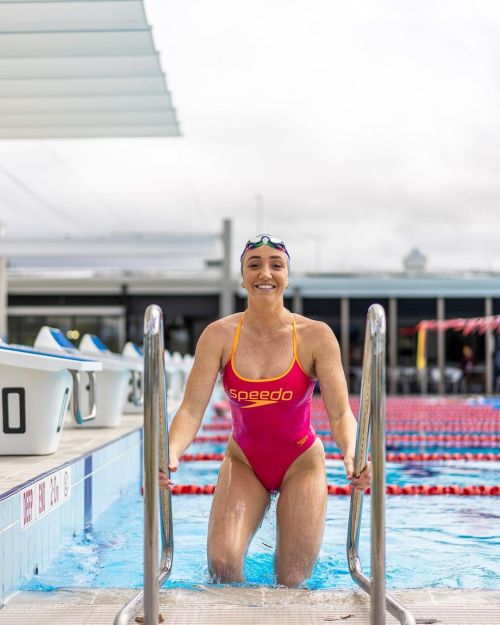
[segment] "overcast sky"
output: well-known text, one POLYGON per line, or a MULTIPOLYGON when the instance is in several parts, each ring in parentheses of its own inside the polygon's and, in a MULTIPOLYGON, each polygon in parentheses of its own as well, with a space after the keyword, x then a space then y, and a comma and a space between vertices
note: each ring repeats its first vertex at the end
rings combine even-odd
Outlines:
POLYGON ((500 2, 496 0, 357 0, 145 0, 146 10, 181 125, 182 138, 33 141, 0 141, 0 220, 7 225, 9 235, 38 232, 67 233, 126 231, 219 231, 224 217, 234 219, 235 255, 246 239, 262 230, 284 238, 290 249, 296 271, 399 270, 409 249, 417 246, 427 257, 429 271, 475 269, 500 271, 500 2), (261 196, 263 220, 259 219, 256 196, 261 196), (22 191, 13 176, 30 190, 22 191))

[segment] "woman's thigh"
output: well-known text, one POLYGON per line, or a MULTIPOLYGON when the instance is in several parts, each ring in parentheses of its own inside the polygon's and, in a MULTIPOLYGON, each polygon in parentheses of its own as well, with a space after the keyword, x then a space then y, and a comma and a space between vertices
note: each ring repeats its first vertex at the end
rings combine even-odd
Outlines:
POLYGON ((213 575, 216 568, 219 572, 224 568, 241 571, 244 558, 250 542, 261 522, 269 503, 270 495, 257 478, 252 469, 239 459, 231 455, 226 455, 222 463, 211 509, 208 532, 208 555, 209 567, 213 575))
POLYGON ((311 574, 319 552, 324 530, 327 500, 327 487, 323 445, 318 439, 308 450, 293 463, 287 472, 281 486, 277 507, 277 545, 275 563, 275 571, 278 583, 288 586, 297 586, 311 574))

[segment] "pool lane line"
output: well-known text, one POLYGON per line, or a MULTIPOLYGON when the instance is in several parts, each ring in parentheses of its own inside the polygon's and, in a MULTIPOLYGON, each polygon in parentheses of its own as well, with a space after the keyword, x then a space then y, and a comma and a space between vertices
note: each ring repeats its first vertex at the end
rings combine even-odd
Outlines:
MULTIPOLYGON (((500 453, 489 452, 472 454, 468 452, 464 453, 432 452, 427 453, 405 452, 390 452, 386 454, 386 461, 391 462, 424 462, 447 461, 455 461, 459 460, 470 461, 500 461, 500 453)), ((187 462, 198 461, 221 461, 225 458, 223 453, 199 453, 197 454, 185 454, 181 457, 181 461, 187 462)), ((333 453, 329 452, 325 454, 325 458, 329 460, 343 460, 343 455, 340 453, 333 453)))
MULTIPOLYGON (((400 442, 407 443, 417 442, 442 443, 465 443, 469 445, 484 443, 490 443, 495 446, 500 443, 500 435, 491 435, 481 434, 477 435, 463 434, 448 434, 426 435, 417 434, 411 435, 396 435, 388 434, 386 437, 386 443, 396 443, 400 442)), ((211 442, 227 442, 229 435, 224 434, 220 435, 207 435, 197 436, 194 440, 195 443, 211 442)), ((321 435, 317 436, 322 440, 328 442, 334 441, 333 435, 321 435)))
MULTIPOLYGON (((404 486, 394 485, 386 485, 386 495, 398 495, 409 496, 407 495, 440 496, 500 496, 500 486, 496 485, 468 485, 464 486, 454 485, 429 485, 425 484, 413 485, 409 484, 404 486)), ((213 495, 215 491, 215 485, 205 485, 186 484, 182 485, 175 485, 172 490, 172 495, 213 495)), ((350 495, 352 490, 350 485, 340 485, 328 484, 328 495, 350 495)), ((365 494, 370 494, 370 489, 365 489, 365 494)))

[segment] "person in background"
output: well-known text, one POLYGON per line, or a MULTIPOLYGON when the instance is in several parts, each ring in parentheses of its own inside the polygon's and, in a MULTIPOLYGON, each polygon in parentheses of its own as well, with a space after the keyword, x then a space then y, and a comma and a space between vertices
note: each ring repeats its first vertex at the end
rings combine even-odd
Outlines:
POLYGON ((462 347, 462 357, 460 363, 460 367, 462 370, 464 378, 464 383, 465 391, 469 392, 472 387, 473 378, 476 362, 473 349, 470 346, 466 345, 462 347))

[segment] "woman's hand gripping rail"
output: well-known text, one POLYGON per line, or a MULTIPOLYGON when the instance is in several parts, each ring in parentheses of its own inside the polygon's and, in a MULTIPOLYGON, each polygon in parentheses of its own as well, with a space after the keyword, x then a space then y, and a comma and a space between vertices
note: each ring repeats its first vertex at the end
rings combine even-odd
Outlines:
POLYGON ((325 405, 334 439, 344 456, 344 465, 347 478, 354 488, 363 490, 369 487, 371 483, 371 465, 369 461, 359 475, 354 475, 354 465, 357 427, 357 423, 349 404, 346 380, 341 361, 340 349, 336 338, 328 326, 324 325, 321 334, 321 340, 316 344, 315 357, 315 369, 320 385, 323 401, 325 405))
MULTIPOLYGON (((168 467, 170 472, 176 472, 182 455, 193 441, 201 425, 202 419, 210 399, 218 373, 221 367, 222 349, 223 344, 220 340, 220 331, 217 327, 218 322, 214 322, 207 327, 200 337, 197 344, 193 366, 187 382, 182 403, 174 417, 169 432, 169 456, 168 467)), ((175 484, 160 470, 159 482, 160 487, 172 489, 175 484)))

